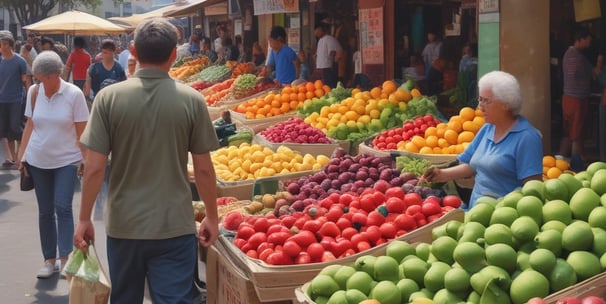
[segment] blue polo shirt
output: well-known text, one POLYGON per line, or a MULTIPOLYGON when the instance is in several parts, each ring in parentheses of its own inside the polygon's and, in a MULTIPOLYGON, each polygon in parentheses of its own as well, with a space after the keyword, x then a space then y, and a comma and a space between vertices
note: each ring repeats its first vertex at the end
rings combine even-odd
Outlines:
POLYGON ((0 57, 0 103, 20 103, 23 101, 24 93, 24 85, 22 81, 22 76, 28 74, 29 70, 26 62, 19 54, 13 54, 12 58, 7 60, 0 57))
POLYGON ((285 44, 277 53, 272 49, 270 53, 268 58, 267 65, 272 66, 276 72, 276 79, 282 84, 289 84, 296 79, 296 70, 293 61, 297 60, 298 58, 294 50, 285 44))
POLYGON ((478 198, 485 195, 497 198, 503 196, 508 193, 523 185, 523 179, 538 174, 542 174, 542 161, 543 153, 541 133, 529 123, 526 118, 519 116, 518 120, 500 141, 495 142, 494 137, 495 125, 486 123, 479 131, 472 142, 463 153, 457 157, 460 162, 469 164, 475 172, 475 183, 470 200, 469 208, 473 207, 478 198))

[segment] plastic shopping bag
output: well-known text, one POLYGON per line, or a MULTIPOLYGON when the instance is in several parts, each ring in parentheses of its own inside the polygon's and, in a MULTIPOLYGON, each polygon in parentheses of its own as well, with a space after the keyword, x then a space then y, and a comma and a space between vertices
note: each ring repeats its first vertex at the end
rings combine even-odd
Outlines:
POLYGON ((71 255, 65 267, 66 277, 68 278, 70 286, 69 295, 69 304, 108 304, 111 287, 108 277, 98 259, 96 251, 93 245, 89 245, 88 255, 77 249, 71 255))

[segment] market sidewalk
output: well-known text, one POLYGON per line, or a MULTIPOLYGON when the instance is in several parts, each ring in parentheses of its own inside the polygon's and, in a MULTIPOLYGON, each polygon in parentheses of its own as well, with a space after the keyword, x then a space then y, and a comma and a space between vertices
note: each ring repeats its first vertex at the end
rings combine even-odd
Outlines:
MULTIPOLYGON (((2 259, 0 259, 0 294, 2 303, 21 304, 39 303, 44 304, 68 304, 68 285, 66 280, 60 279, 58 274, 48 279, 40 280, 36 278, 36 273, 43 263, 39 239, 37 212, 37 206, 34 191, 22 192, 19 188, 19 170, 0 170, 0 239, 2 259)), ((102 264, 107 271, 106 238, 103 221, 95 221, 97 250, 102 264)), ((80 203, 80 192, 78 188, 74 196, 73 204, 74 218, 77 219, 80 203)), ((200 276, 205 277, 205 270, 202 263, 200 269, 200 276)), ((143 303, 151 303, 147 294, 143 303)), ((3 151, 0 151, 0 159, 4 159, 3 151)))

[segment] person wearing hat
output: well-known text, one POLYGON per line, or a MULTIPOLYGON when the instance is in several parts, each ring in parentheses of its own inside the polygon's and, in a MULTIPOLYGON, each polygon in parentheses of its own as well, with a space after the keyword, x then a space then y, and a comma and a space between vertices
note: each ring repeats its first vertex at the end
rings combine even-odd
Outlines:
POLYGON ((31 85, 31 79, 28 77, 29 71, 26 61, 19 55, 14 53, 15 41, 11 32, 7 31, 0 31, 0 53, 1 57, 0 62, 0 94, 0 138, 3 142, 6 160, 2 163, 2 167, 6 169, 16 169, 17 153, 17 141, 20 140, 22 133, 22 128, 21 124, 23 115, 23 103, 25 89, 31 85))

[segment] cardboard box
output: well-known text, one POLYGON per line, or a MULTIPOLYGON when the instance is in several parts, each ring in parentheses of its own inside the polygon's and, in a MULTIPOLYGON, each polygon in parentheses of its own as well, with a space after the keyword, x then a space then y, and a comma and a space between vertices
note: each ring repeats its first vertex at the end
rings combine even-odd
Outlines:
POLYGON ((252 283, 241 270, 236 267, 230 260, 229 256, 223 247, 219 242, 209 248, 206 263, 206 278, 207 296, 206 301, 210 304, 257 304, 261 303, 288 304, 294 300, 294 287, 290 292, 290 299, 285 301, 276 301, 270 302, 259 299, 252 283))
MULTIPOLYGON (((334 264, 344 265, 353 264, 358 257, 365 255, 384 255, 386 248, 389 243, 385 243, 365 251, 343 258, 328 262, 299 265, 277 266, 267 264, 261 260, 249 258, 229 240, 221 236, 218 242, 222 244, 236 266, 242 270, 249 279, 253 282, 258 294, 260 294, 264 288, 283 288, 287 287, 293 290, 297 287, 302 285, 315 277, 324 267, 334 264)), ((412 243, 423 242, 427 243, 432 241, 432 229, 451 220, 464 221, 464 212, 458 208, 449 212, 439 219, 422 227, 412 231, 396 239, 412 243)))

